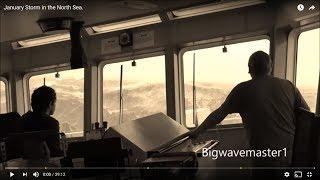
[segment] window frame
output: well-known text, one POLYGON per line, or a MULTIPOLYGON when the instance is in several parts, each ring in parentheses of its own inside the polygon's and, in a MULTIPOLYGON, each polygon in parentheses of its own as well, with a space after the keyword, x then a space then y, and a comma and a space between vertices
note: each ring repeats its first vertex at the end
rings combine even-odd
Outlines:
MULTIPOLYGON (((98 98, 98 122, 101 123, 102 123, 103 119, 103 104, 104 100, 103 95, 103 69, 105 65, 110 64, 123 62, 128 61, 137 60, 145 58, 149 58, 159 56, 166 56, 165 51, 161 50, 156 50, 153 52, 141 53, 134 53, 136 54, 131 53, 123 56, 117 57, 113 57, 109 59, 105 59, 101 61, 98 65, 98 97, 102 97, 103 98, 98 98)), ((165 85, 166 85, 167 74, 165 72, 165 85)), ((166 108, 168 112, 167 105, 167 97, 166 100, 166 108)), ((168 90, 167 85, 165 95, 166 95, 168 90)), ((165 65, 165 71, 167 67, 165 65)), ((166 58, 163 60, 166 61, 166 58)))
POLYGON ((298 41, 300 34, 306 31, 312 30, 318 28, 320 28, 320 23, 319 22, 315 23, 314 23, 303 26, 301 26, 290 31, 288 38, 287 63, 286 61, 286 79, 291 81, 291 82, 295 84, 296 82, 297 61, 298 45, 298 41))
MULTIPOLYGON (((219 37, 214 39, 202 41, 200 42, 193 42, 188 44, 182 48, 179 52, 178 57, 179 79, 179 87, 180 85, 179 92, 179 101, 180 105, 179 109, 180 113, 180 121, 185 127, 189 129, 193 129, 197 127, 187 127, 186 123, 185 104, 185 93, 184 80, 183 57, 184 53, 188 51, 201 49, 210 48, 221 46, 247 42, 266 39, 269 40, 270 44, 269 49, 269 53, 271 56, 272 41, 271 43, 270 37, 267 33, 263 32, 259 32, 256 34, 244 34, 232 36, 219 37)), ((236 124, 232 124, 218 125, 211 129, 221 129, 238 128, 242 128, 244 127, 243 123, 238 123, 236 124)), ((273 65, 272 68, 274 68, 273 65)))
MULTIPOLYGON (((289 33, 288 40, 288 44, 286 68, 286 79, 290 81, 296 86, 297 67, 298 59, 297 60, 298 52, 298 40, 301 34, 302 33, 311 30, 315 29, 320 28, 320 22, 315 22, 317 23, 313 23, 298 27, 294 29, 289 33)), ((319 76, 318 89, 316 100, 316 109, 315 114, 319 115, 320 111, 320 78, 319 76)), ((320 73, 319 71, 319 75, 320 77, 320 73)))
POLYGON ((7 113, 11 111, 12 110, 11 107, 11 103, 10 99, 11 100, 10 85, 9 81, 4 77, 2 76, 0 76, 0 81, 2 81, 5 85, 5 91, 6 105, 6 109, 5 109, 7 113))
MULTIPOLYGON (((43 68, 35 69, 31 70, 27 72, 23 75, 23 85, 24 95, 25 113, 31 110, 31 96, 30 92, 29 81, 32 76, 35 76, 44 74, 53 73, 59 71, 59 72, 63 71, 72 70, 70 65, 68 64, 61 64, 63 65, 58 65, 53 67, 49 67, 42 69, 43 68)), ((84 126, 83 132, 84 132, 83 136, 77 137, 68 137, 69 140, 77 140, 81 139, 85 137, 85 131, 86 123, 85 118, 83 120, 83 128, 84 126)), ((85 74, 85 68, 82 68, 84 72, 84 76, 85 74)), ((84 116, 85 113, 83 108, 83 118, 84 116)))

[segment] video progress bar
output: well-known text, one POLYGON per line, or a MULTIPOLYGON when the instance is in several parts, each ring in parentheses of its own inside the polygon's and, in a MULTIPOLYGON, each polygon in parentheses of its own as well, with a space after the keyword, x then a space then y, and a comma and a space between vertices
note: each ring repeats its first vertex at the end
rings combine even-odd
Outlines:
POLYGON ((218 169, 225 170, 314 170, 317 168, 313 167, 7 167, 4 169, 9 170, 15 170, 24 169, 24 170, 28 169, 35 170, 33 169, 42 170, 70 170, 126 170, 126 169, 130 170, 151 169, 182 169, 191 170, 195 169, 206 170, 220 170, 218 169))

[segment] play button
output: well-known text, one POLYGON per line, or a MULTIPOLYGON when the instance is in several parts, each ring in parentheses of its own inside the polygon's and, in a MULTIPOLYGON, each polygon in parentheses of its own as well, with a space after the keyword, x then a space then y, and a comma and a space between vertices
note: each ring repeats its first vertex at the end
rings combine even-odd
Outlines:
POLYGON ((10 177, 13 177, 15 174, 11 172, 9 174, 10 177))

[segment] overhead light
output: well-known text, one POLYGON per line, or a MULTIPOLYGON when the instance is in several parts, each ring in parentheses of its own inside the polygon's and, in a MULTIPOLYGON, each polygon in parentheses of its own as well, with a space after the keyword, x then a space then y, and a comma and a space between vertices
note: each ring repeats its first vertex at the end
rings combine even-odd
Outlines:
POLYGON ((60 75, 58 71, 57 71, 55 75, 55 78, 60 78, 60 75))
POLYGON ((136 66, 136 61, 134 60, 133 59, 132 64, 133 67, 136 66))
POLYGON ((41 29, 43 33, 49 32, 52 31, 57 31, 68 30, 68 32, 71 28, 71 26, 73 18, 69 17, 53 17, 55 18, 51 18, 41 19, 37 21, 37 22, 41 29))
POLYGON ((14 49, 18 49, 31 47, 43 45, 52 43, 59 42, 63 41, 70 40, 70 35, 69 33, 66 33, 62 34, 57 34, 53 35, 45 36, 42 37, 25 40, 17 41, 18 42, 13 42, 12 45, 14 49))
POLYGON ((222 49, 223 53, 226 53, 227 52, 227 48, 225 44, 224 47, 222 49))
MULTIPOLYGON (((154 24, 162 22, 160 17, 157 13, 156 15, 152 15, 143 17, 126 20, 112 23, 100 25, 91 27, 91 28, 93 32, 91 33, 105 33, 110 32, 127 29, 143 26, 147 25, 154 24)), ((87 28, 88 33, 90 34, 90 28, 87 28)))
POLYGON ((196 16, 211 13, 229 10, 244 7, 251 6, 259 4, 265 3, 265 0, 236 0, 238 1, 233 1, 222 3, 212 3, 198 6, 181 9, 172 11, 172 12, 176 19, 177 18, 182 18, 196 16))

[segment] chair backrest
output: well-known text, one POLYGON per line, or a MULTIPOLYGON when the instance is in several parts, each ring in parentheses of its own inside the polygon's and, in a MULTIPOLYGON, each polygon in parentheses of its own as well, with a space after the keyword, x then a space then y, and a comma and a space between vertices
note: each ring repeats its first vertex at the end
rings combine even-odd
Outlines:
POLYGON ((9 152, 13 155, 9 156, 8 155, 8 160, 16 158, 20 158, 22 157, 26 159, 49 159, 50 157, 50 151, 47 144, 46 143, 45 138, 49 135, 57 134, 57 132, 50 130, 46 130, 48 131, 37 131, 18 133, 9 134, 5 141, 6 143, 7 152, 9 152), (18 144, 19 146, 16 145, 18 144), (16 152, 14 153, 11 152, 16 152))
POLYGON ((315 118, 314 125, 314 133, 313 135, 315 136, 314 139, 315 152, 313 153, 315 153, 314 158, 315 156, 315 165, 318 167, 320 167, 320 116, 316 116, 315 118))
POLYGON ((24 143, 23 150, 23 158, 26 159, 38 160, 41 159, 49 160, 50 156, 50 151, 48 147, 46 142, 39 139, 31 138, 27 139, 25 139, 23 145, 24 143))
POLYGON ((12 133, 16 133, 21 132, 23 131, 22 124, 20 120, 21 118, 20 114, 19 114, 16 112, 10 112, 12 113, 0 114, 0 138, 4 138, 8 136, 8 134, 12 133))
POLYGON ((68 145, 68 148, 67 157, 71 159, 80 158, 84 158, 85 162, 85 166, 97 166, 95 167, 104 166, 116 166, 116 164, 122 164, 122 160, 124 159, 126 155, 124 150, 123 150, 121 146, 121 142, 120 138, 106 138, 108 139, 92 140, 80 142, 73 142, 68 145))
POLYGON ((4 149, 6 156, 5 160, 1 157, 0 156, 0 161, 6 161, 12 159, 21 157, 22 149, 22 142, 20 139, 16 139, 7 144, 9 134, 14 133, 18 133, 23 132, 23 128, 20 114, 16 112, 11 112, 4 114, 0 114, 0 138, 2 143, 4 143, 4 149))
POLYGON ((295 133, 293 150, 292 163, 293 166, 305 167, 312 166, 320 166, 320 153, 319 155, 320 147, 319 143, 320 139, 320 121, 319 117, 316 117, 315 114, 304 109, 298 108, 295 113, 296 118, 295 127, 295 133))
POLYGON ((48 147, 42 137, 46 137, 51 134, 58 134, 52 130, 44 131, 24 132, 23 126, 23 122, 21 120, 21 116, 16 112, 10 112, 12 113, 0 114, 0 141, 5 143, 6 159, 2 159, 0 156, 0 161, 6 161, 18 158, 25 157, 33 159, 42 159, 48 157, 48 147))

